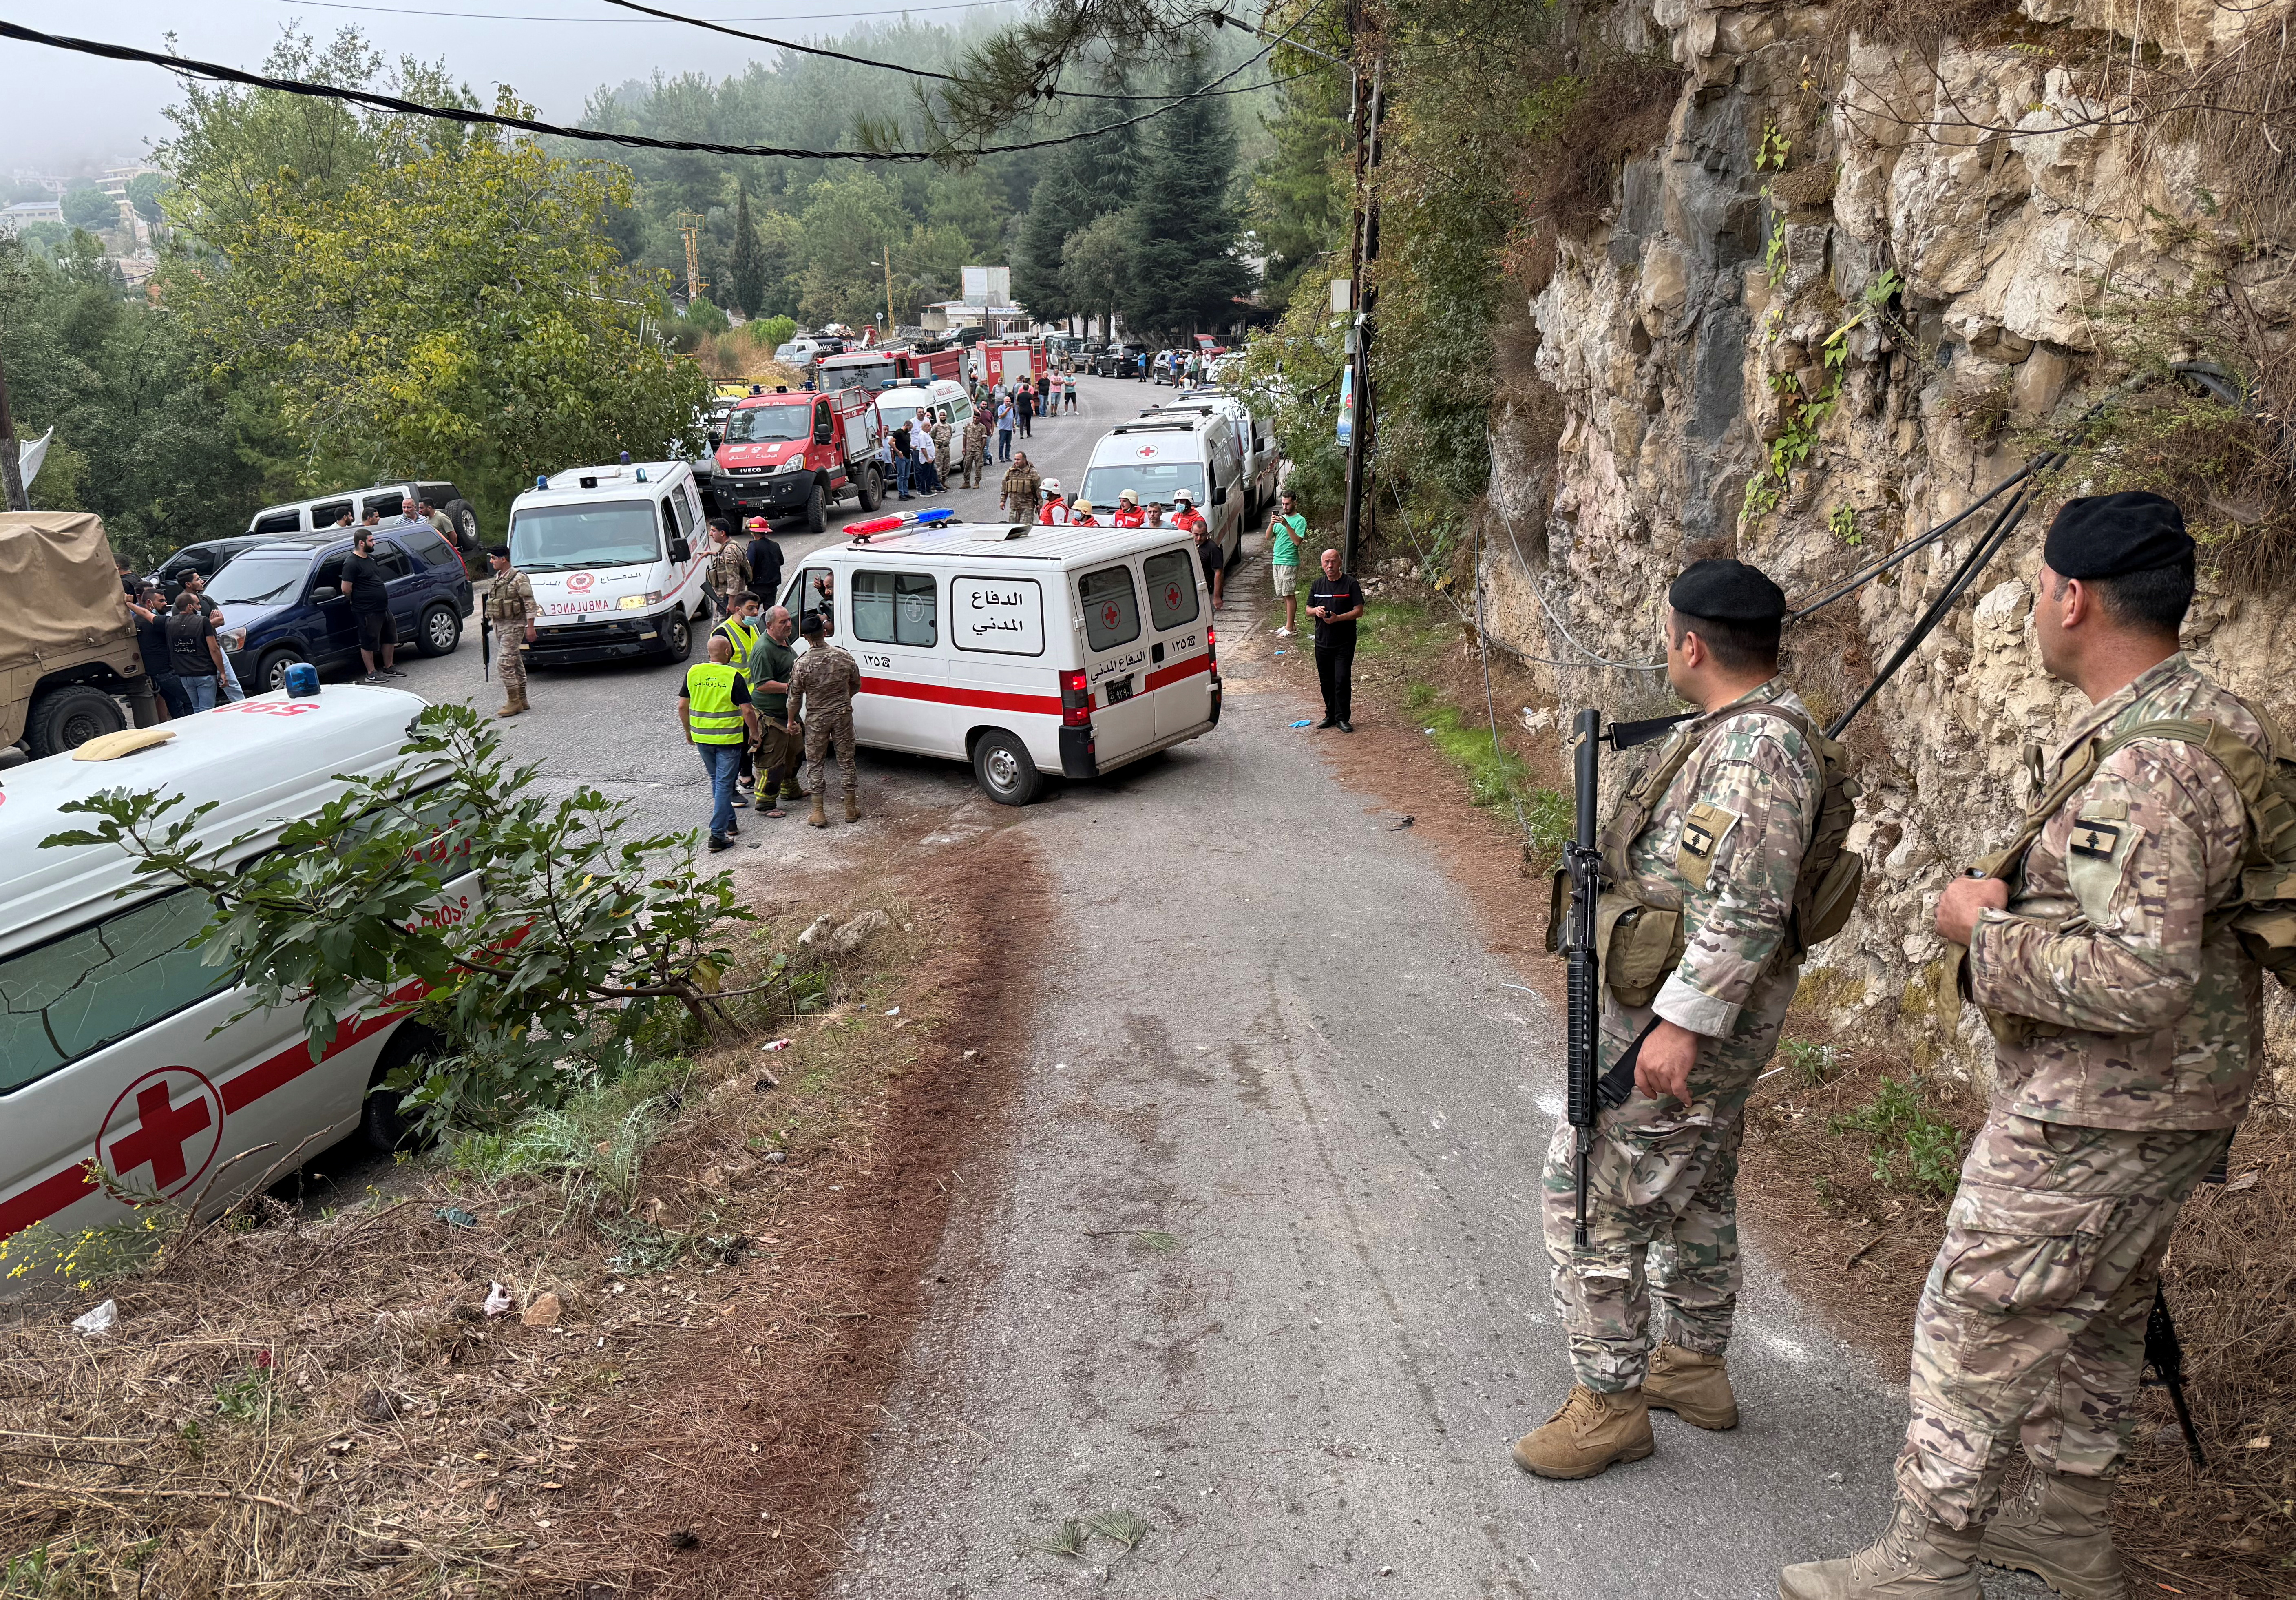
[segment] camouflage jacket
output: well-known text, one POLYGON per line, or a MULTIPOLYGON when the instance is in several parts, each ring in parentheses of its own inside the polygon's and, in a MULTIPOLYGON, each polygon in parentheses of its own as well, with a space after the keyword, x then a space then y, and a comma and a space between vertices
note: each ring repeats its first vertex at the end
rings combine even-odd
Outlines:
POLYGON ((936 461, 944 464, 951 460, 950 447, 952 436, 952 428, 948 423, 942 421, 935 423, 929 431, 934 445, 936 461))
MULTIPOLYGON (((2204 751, 2180 741, 2142 740, 2114 752, 2048 822, 2027 854, 2005 911, 1986 910, 1974 926, 1969 955, 1970 995, 1981 1005, 2042 1025, 2025 1044, 1997 1046, 1997 1107, 2035 1120, 2130 1130, 2231 1128, 2246 1113, 2261 1035, 2261 972, 2228 929, 2208 930, 2206 917, 2237 886, 2246 840, 2247 813, 2229 778, 2204 751)), ((2085 715, 2056 752, 2053 774, 2090 740, 2144 721, 2179 718, 2217 722, 2254 743, 2264 734, 2247 710, 2177 653, 2151 669, 2085 715)))
MULTIPOLYGON (((1677 727, 1670 738, 1697 746, 1627 852, 1630 892, 1645 905, 1683 911, 1685 948, 1680 962, 1647 1007, 1627 1007, 1604 989, 1605 1064, 1620 1041, 1632 1041, 1655 1014, 1699 1034, 1718 1038, 1775 1025, 1799 981, 1799 962, 1783 958, 1794 889, 1824 793, 1820 763, 1798 730, 1782 718, 1755 715, 1733 718, 1717 727, 1712 712, 1677 727)), ((1782 678, 1774 678, 1732 704, 1774 702, 1806 710, 1782 678)))
POLYGON ((708 573, 709 583, 720 595, 728 596, 746 591, 749 579, 747 561, 739 545, 728 541, 710 557, 708 573))
POLYGON ((484 601, 484 616, 492 622, 522 624, 537 619, 538 613, 529 578, 513 567, 493 579, 484 601))
POLYGON ((1040 475, 1034 467, 1017 465, 1008 470, 1002 481, 1001 495, 1008 506, 1015 508, 1024 505, 1034 506, 1039 496, 1040 475))
POLYGON ((988 430, 977 415, 966 424, 963 438, 962 453, 965 460, 984 455, 988 441, 988 430))
POLYGON ((793 713, 801 706, 803 718, 811 722, 832 721, 850 714, 852 699, 860 690, 860 671, 853 657, 840 648, 824 642, 809 646, 799 658, 787 681, 787 703, 793 713))

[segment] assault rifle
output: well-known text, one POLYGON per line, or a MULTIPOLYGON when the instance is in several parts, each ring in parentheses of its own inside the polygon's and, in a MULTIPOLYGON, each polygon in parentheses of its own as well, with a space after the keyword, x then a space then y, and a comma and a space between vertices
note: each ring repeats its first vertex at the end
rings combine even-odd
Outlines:
POLYGON ((490 677, 490 642, 491 628, 490 619, 481 614, 482 681, 490 677))
POLYGON ((1574 839, 1563 852, 1570 894, 1561 946, 1566 956, 1567 1059, 1567 1120, 1574 1130, 1575 1243, 1587 1244, 1588 1166, 1599 1111, 1621 1105, 1631 1095, 1639 1050, 1651 1028, 1646 1028, 1606 1074, 1600 1070, 1599 1024, 1602 989, 1596 936, 1598 903, 1606 877, 1597 841, 1598 743, 1623 751, 1659 737, 1693 713, 1618 724, 1605 734, 1597 709, 1578 711, 1572 738, 1576 815, 1574 839))

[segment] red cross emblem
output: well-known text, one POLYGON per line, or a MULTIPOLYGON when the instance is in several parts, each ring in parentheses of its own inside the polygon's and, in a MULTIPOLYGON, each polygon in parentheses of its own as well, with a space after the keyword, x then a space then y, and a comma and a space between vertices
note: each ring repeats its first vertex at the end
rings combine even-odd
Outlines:
POLYGON ((177 1194, 204 1174, 221 1145, 223 1120, 221 1096, 213 1083, 200 1071, 176 1065, 147 1072, 129 1085, 114 1102, 98 1134, 97 1147, 104 1166, 115 1178, 139 1186, 146 1182, 165 1197, 177 1194))
POLYGON ((566 580, 568 590, 578 593, 586 591, 594 586, 595 579, 594 573, 581 572, 571 576, 566 580))
POLYGON ((1157 447, 1144 444, 1137 447, 1136 454, 1138 457, 1144 459, 1152 458, 1159 454, 1157 447))
POLYGON ((1181 601, 1181 592, 1176 584, 1168 587, 1167 595, 1167 609, 1177 610, 1181 601))
POLYGON ((1119 609, 1111 603, 1104 608, 1103 614, 1103 623, 1112 629, 1119 624, 1120 618, 1119 609))

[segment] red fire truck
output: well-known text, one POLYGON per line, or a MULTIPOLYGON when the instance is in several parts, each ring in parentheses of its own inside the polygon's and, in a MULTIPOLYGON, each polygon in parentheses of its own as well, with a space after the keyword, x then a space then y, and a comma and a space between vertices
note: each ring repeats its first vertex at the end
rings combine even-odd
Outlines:
POLYGON ((906 346, 880 349, 852 349, 840 355, 824 357, 818 365, 818 386, 825 391, 853 386, 873 394, 895 382, 905 383, 914 379, 963 379, 963 351, 954 349, 922 353, 906 346))
POLYGON ((863 511, 877 508, 883 488, 875 455, 882 424, 873 396, 857 387, 847 387, 827 394, 779 390, 740 400, 726 419, 724 439, 716 454, 713 495, 719 508, 741 516, 803 514, 809 531, 825 531, 830 504, 849 496, 857 497, 863 511))
POLYGON ((983 340, 972 347, 978 381, 991 388, 1004 388, 1032 382, 1039 372, 1045 369, 1042 352, 1031 345, 1019 341, 983 340))

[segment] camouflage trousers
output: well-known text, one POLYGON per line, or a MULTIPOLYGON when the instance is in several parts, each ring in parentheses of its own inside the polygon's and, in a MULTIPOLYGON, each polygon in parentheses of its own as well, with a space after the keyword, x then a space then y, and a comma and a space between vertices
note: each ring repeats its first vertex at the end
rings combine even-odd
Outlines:
POLYGON ((1988 1522, 1997 1509, 2013 1439, 2038 1467, 2094 1478, 2112 1476, 2128 1441, 2143 1365, 2144 1333, 2177 1210, 2226 1143, 2224 1130, 2128 1131, 2047 1122, 1997 1113, 1985 1124, 1965 1161, 1946 1234, 1917 1308, 1911 1380, 1912 1416, 1895 1473, 1901 1493, 1933 1519, 1958 1528, 1988 1522))
POLYGON ((497 630, 495 636, 496 651, 494 663, 496 675, 507 693, 514 695, 525 688, 528 681, 525 661, 518 647, 518 633, 497 630))
MULTIPOLYGON (((1729 1037, 1702 1045, 1691 1078, 1691 1104, 1654 1101, 1636 1091, 1624 1104, 1602 1112, 1588 1162, 1588 1239, 1584 1248, 1575 1242, 1574 1129, 1565 1121, 1556 1127, 1543 1175, 1544 1230, 1557 1316, 1564 1326, 1576 1382, 1596 1392, 1616 1393, 1641 1387, 1648 1368, 1652 1299, 1661 1309, 1660 1334, 1685 1350, 1718 1356, 1726 1351, 1741 1279, 1734 1187, 1746 1102, 1755 1081, 1775 1051, 1797 973, 1790 971, 1764 981, 1729 1037)), ((1647 1009, 1618 1018, 1608 1005, 1602 1044, 1606 1069, 1649 1019, 1647 1009)))
POLYGON ((816 797, 824 796, 824 762, 833 747, 847 792, 858 797, 859 790, 854 726, 849 708, 839 713, 809 713, 802 724, 805 749, 804 787, 816 797))

